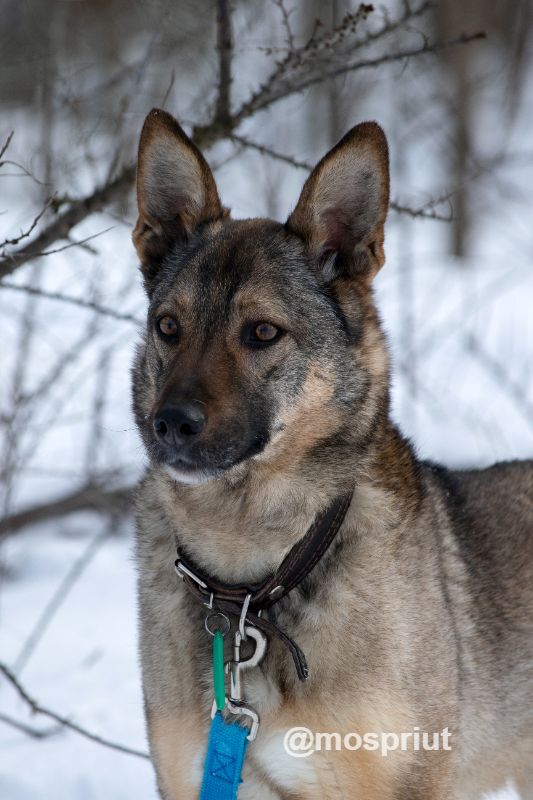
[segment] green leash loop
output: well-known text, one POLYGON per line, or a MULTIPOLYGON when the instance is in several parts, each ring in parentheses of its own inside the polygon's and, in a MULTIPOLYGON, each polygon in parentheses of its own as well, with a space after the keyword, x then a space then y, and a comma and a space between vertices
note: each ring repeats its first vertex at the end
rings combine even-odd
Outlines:
POLYGON ((224 614, 215 610, 206 617, 204 624, 206 630, 213 639, 212 660, 214 692, 216 706, 217 710, 222 711, 226 705, 225 682, 224 647, 224 637, 229 632, 231 627, 229 618, 224 614))
POLYGON ((217 710, 220 711, 224 710, 226 700, 225 691, 224 651, 224 640, 221 630, 216 630, 213 637, 212 663, 213 667, 213 672, 214 694, 217 710))

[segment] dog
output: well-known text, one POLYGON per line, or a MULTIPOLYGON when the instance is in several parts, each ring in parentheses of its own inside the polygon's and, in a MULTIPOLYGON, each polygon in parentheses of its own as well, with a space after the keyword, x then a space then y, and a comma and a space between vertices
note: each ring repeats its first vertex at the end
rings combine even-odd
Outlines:
MULTIPOLYGON (((163 800, 192 800, 200 795, 213 696, 210 637, 203 628, 206 616, 218 613, 232 628, 256 629, 246 615, 217 611, 216 589, 204 606, 189 588, 204 591, 183 567, 175 572, 176 547, 200 574, 223 586, 256 584, 274 573, 336 497, 350 494, 334 539, 295 588, 255 621, 287 636, 269 635, 265 658, 244 675, 244 700, 261 718, 256 740, 248 747, 238 800, 338 800, 472 800, 513 780, 523 800, 533 799, 533 461, 501 463, 484 470, 454 471, 421 461, 390 419, 389 356, 373 297, 372 280, 384 262, 384 229, 389 199, 389 163, 386 136, 374 121, 357 125, 316 165, 285 225, 268 219, 233 220, 221 203, 212 172, 200 152, 171 115, 155 108, 146 118, 140 139, 137 175, 138 221, 132 234, 149 302, 146 330, 133 367, 133 406, 150 464, 138 492, 136 548, 142 677, 148 736, 159 792, 163 800), (371 747, 316 748, 309 758, 296 758, 286 750, 286 733, 298 725, 317 733, 375 735, 411 733, 410 745, 385 754, 371 747), (431 749, 414 747, 414 732, 445 732, 449 745, 431 749), (307 658, 306 674, 296 674, 288 640, 307 658)), ((225 660, 231 660, 232 635, 225 631, 225 660)))

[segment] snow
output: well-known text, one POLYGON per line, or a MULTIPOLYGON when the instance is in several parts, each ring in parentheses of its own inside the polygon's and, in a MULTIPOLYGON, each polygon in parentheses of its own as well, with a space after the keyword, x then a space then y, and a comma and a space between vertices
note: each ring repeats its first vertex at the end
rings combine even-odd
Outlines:
MULTIPOLYGON (((102 546, 55 615, 48 629, 19 676, 28 690, 42 705, 66 716, 94 733, 139 750, 147 751, 137 659, 136 632, 135 574, 131 556, 131 527, 127 525, 102 546)), ((142 796, 146 800, 157 797, 152 768, 148 761, 108 749, 64 729, 39 742, 2 724, 0 730, 0 795, 3 800, 27 800, 53 796, 55 800, 91 800, 103 797, 119 800, 142 796)), ((96 515, 74 515, 62 527, 38 528, 8 541, 4 559, 16 567, 17 573, 4 588, 2 600, 2 625, 0 629, 0 651, 7 662, 16 664, 18 654, 44 605, 55 591, 59 582, 101 523, 96 515)), ((39 729, 50 730, 56 724, 42 716, 32 716, 4 680, 1 689, 2 711, 39 729)))

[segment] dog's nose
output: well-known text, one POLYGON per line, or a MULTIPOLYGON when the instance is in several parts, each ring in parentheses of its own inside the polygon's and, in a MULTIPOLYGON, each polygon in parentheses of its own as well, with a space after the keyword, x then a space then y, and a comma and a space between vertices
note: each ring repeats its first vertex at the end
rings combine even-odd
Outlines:
POLYGON ((200 403, 196 402, 188 402, 177 405, 166 404, 157 412, 154 418, 154 431, 158 439, 165 444, 182 445, 193 441, 204 429, 207 419, 200 403))

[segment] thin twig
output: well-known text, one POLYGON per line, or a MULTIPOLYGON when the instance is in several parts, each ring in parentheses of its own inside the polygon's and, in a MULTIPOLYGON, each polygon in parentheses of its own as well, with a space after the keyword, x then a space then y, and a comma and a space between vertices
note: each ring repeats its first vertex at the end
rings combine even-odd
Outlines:
POLYGON ((114 489, 109 489, 94 483, 89 483, 70 493, 52 501, 34 505, 9 515, 0 520, 0 534, 6 535, 15 533, 30 525, 33 525, 80 511, 96 511, 115 514, 126 514, 130 512, 134 490, 134 486, 127 486, 114 489))
POLYGON ((14 663, 15 671, 19 676, 38 645, 59 609, 76 583, 95 557, 103 545, 116 530, 118 523, 118 517, 112 517, 108 525, 91 539, 87 545, 73 563, 40 613, 36 618, 35 622, 20 651, 14 663))
POLYGON ((485 34, 481 31, 473 34, 464 34, 453 39, 437 42, 431 44, 426 41, 420 46, 407 48, 373 57, 352 62, 348 59, 341 66, 317 71, 310 68, 308 64, 295 76, 286 77, 285 71, 274 72, 276 79, 269 79, 266 84, 245 103, 234 118, 235 125, 259 111, 263 110, 279 100, 304 90, 325 80, 365 69, 373 69, 388 63, 392 63, 439 52, 443 50, 462 45, 485 38, 485 34))
POLYGON ((288 11, 285 6, 284 0, 273 0, 275 5, 279 8, 282 16, 282 21, 286 32, 287 40, 287 46, 290 52, 294 50, 294 35, 291 26, 290 21, 290 17, 291 11, 288 11))
POLYGON ((497 385, 504 388, 506 392, 512 399, 529 421, 533 420, 533 404, 529 399, 526 391, 524 391, 522 384, 515 381, 506 370, 502 363, 489 353, 482 343, 474 334, 470 334, 467 339, 467 346, 469 351, 475 356, 478 361, 491 376, 497 385))
MULTIPOLYGON (((425 204, 417 208, 410 207, 395 201, 390 201, 390 207, 394 212, 405 214, 414 218, 422 218, 445 222, 450 222, 453 218, 451 214, 447 215, 442 215, 435 211, 435 207, 449 201, 450 193, 444 197, 430 200, 425 204)), ((294 157, 280 153, 265 145, 251 141, 247 138, 237 134, 231 134, 229 138, 242 146, 255 151, 296 168, 310 172, 313 168, 311 164, 297 159, 294 157)))
POLYGON ((31 711, 35 714, 40 714, 48 717, 56 722, 63 727, 73 731, 86 738, 98 744, 117 751, 145 759, 149 759, 149 755, 142 751, 112 741, 93 733, 71 721, 67 718, 41 705, 33 698, 28 693, 8 666, 4 663, 0 661, 0 671, 11 684, 25 703, 30 707, 31 711))
POLYGON ((174 67, 171 72, 171 73, 169 84, 162 98, 161 103, 161 108, 165 108, 169 97, 174 87, 176 75, 174 67))
MULTIPOLYGON (((10 423, 7 427, 4 439, 2 457, 0 461, 0 483, 3 487, 2 508, 3 516, 8 514, 14 489, 15 479, 23 439, 19 435, 21 418, 25 413, 19 402, 28 374, 31 352, 35 339, 36 329, 33 323, 38 303, 38 296, 28 294, 24 299, 20 315, 17 318, 17 331, 16 354, 12 375, 10 390, 10 423)), ((30 268, 29 285, 38 287, 41 279, 39 264, 33 263, 30 268)))
POLYGON ((265 145, 253 141, 239 134, 231 133, 228 138, 248 149, 254 150, 260 153, 299 169, 310 171, 314 168, 310 163, 299 160, 292 156, 283 154, 265 145))
POLYGON ((65 239, 73 228, 91 214, 124 197, 125 193, 130 189, 135 170, 133 164, 123 168, 117 177, 107 184, 94 190, 90 195, 76 200, 69 201, 69 207, 58 215, 32 242, 0 259, 0 279, 12 273, 18 268, 49 248, 55 242, 59 239, 65 239))
POLYGON ((58 301, 86 309, 101 315, 109 317, 117 320, 129 322, 138 325, 142 325, 143 321, 139 318, 131 314, 120 312, 92 301, 63 294, 59 292, 53 292, 26 285, 22 286, 9 282, 3 281, 0 284, 0 289, 5 289, 39 296, 51 300, 58 301))
POLYGON ((50 185, 48 181, 41 180, 29 169, 19 162, 8 159, 0 162, 0 167, 7 165, 17 168, 21 172, 4 172, 0 174, 0 178, 24 177, 28 177, 39 186, 46 187, 50 185))
MULTIPOLYGON (((5 143, 4 144, 0 150, 0 159, 1 159, 9 147, 10 144, 14 135, 14 131, 11 131, 8 136, 5 143)), ((3 164, 3 162, 0 162, 0 168, 3 164)))
POLYGON ((19 244, 20 242, 29 237, 38 224, 41 218, 54 202, 54 197, 48 199, 41 210, 36 216, 26 231, 22 231, 17 237, 11 239, 7 239, 0 243, 0 247, 2 250, 7 246, 14 246, 19 244))
POLYGON ((230 0, 218 0, 217 5, 217 47, 219 59, 219 73, 218 94, 215 115, 215 120, 222 125, 226 125, 231 118, 231 89, 232 77, 231 72, 232 50, 231 9, 230 0))
POLYGON ((33 253, 33 257, 36 258, 46 256, 62 252, 73 247, 81 246, 83 247, 88 242, 103 235, 116 227, 112 226, 89 236, 81 240, 71 241, 67 244, 61 247, 50 250, 33 253))
POLYGON ((411 217, 448 223, 452 222, 454 218, 451 206, 450 199, 451 195, 449 193, 446 197, 431 199, 426 203, 416 208, 410 207, 393 200, 390 203, 391 210, 411 217), (440 213, 435 210, 438 206, 448 202, 450 211, 446 214, 440 213))
POLYGON ((17 730, 22 732, 31 737, 37 739, 44 739, 56 734, 62 730, 61 726, 55 726, 54 728, 46 729, 38 729, 26 724, 3 713, 0 713, 0 722, 1 722, 17 730))

